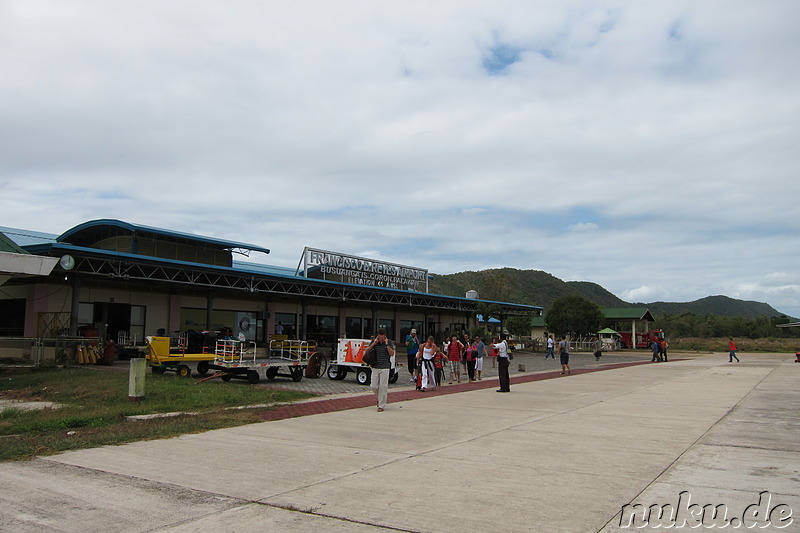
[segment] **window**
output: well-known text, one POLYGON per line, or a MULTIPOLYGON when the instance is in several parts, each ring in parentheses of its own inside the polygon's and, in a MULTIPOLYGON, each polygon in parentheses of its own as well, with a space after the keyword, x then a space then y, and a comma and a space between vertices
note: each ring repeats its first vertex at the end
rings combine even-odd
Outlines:
POLYGON ((24 335, 24 329, 26 302, 24 299, 16 299, 12 300, 0 300, 0 336, 21 337, 24 335))
POLYGON ((362 323, 361 317, 346 317, 345 322, 345 334, 347 338, 356 339, 363 338, 362 323))
POLYGON ((279 334, 278 331, 282 331, 282 334, 287 336, 288 339, 298 339, 297 324, 297 317, 295 314, 281 313, 275 313, 275 334, 279 334))
MULTIPOLYGON (((394 333, 394 319, 386 319, 382 318, 378 320, 378 329, 385 329, 387 333, 387 337, 392 340, 396 339, 395 338, 394 333)), ((378 333, 376 331, 372 333, 378 333)))
POLYGON ((418 338, 422 339, 424 334, 423 321, 417 321, 401 320, 400 323, 400 336, 399 341, 405 342, 406 337, 410 334, 411 329, 416 329, 418 338))
POLYGON ((333 316, 315 315, 307 315, 307 321, 308 321, 306 334, 308 340, 313 340, 320 344, 327 344, 332 345, 336 343, 338 331, 337 322, 337 317, 333 316))
POLYGON ((85 326, 90 326, 94 324, 94 303, 88 303, 80 302, 78 305, 78 327, 85 326))
POLYGON ((132 305, 130 309, 130 326, 129 331, 131 342, 136 343, 141 343, 144 341, 145 331, 145 325, 146 307, 144 306, 132 305))

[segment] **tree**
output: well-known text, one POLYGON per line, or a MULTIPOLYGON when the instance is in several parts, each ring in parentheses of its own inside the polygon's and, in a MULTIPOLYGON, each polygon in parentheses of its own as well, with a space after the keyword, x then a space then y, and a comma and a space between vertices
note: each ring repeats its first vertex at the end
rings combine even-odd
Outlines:
POLYGON ((560 335, 570 334, 576 336, 595 335, 600 328, 603 318, 602 310, 598 305, 580 296, 564 296, 554 301, 545 316, 545 323, 548 330, 560 335))
POLYGON ((488 322, 490 318, 500 318, 501 307, 496 304, 483 301, 479 301, 476 305, 476 315, 481 315, 482 320, 488 329, 488 322))
POLYGON ((528 316, 514 316, 508 318, 505 322, 506 328, 511 335, 527 336, 531 334, 531 318, 528 316))

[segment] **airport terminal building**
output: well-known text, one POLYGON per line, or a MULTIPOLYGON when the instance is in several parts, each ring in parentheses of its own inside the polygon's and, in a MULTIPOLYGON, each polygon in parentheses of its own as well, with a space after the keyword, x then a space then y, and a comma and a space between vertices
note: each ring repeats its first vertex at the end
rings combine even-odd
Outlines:
MULTIPOLYGON (((286 335, 289 339, 313 340, 322 345, 333 345, 337 338, 365 338, 383 327, 394 341, 401 342, 413 327, 423 336, 432 335, 439 339, 448 333, 476 328, 477 298, 442 296, 428 293, 428 270, 323 250, 304 248, 297 268, 269 266, 260 259, 270 250, 261 246, 184 233, 108 219, 85 222, 58 235, 0 227, 0 232, 17 250, 1 253, 0 276, 6 282, 0 286, 0 337, 30 337, 85 336, 136 344, 161 330, 172 333, 180 331, 227 330, 264 346, 275 335, 286 335), (58 259, 48 273, 19 272, 8 268, 8 257, 22 254, 58 259)), ((541 307, 491 301, 500 307, 501 321, 507 316, 541 316, 541 307)))

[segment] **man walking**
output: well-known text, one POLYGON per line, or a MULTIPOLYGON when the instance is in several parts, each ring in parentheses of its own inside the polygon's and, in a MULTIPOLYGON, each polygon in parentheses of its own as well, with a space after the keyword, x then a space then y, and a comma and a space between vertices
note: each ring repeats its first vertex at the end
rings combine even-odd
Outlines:
POLYGON ((391 362, 390 358, 395 355, 395 351, 391 343, 387 338, 385 329, 379 329, 376 337, 368 347, 367 351, 374 350, 376 356, 376 360, 375 364, 372 368, 371 383, 371 387, 377 398, 377 412, 383 412, 386 406, 388 395, 388 387, 389 377, 391 370, 391 362))
POLYGON ((732 364, 734 357, 738 363, 739 362, 740 362, 736 352, 737 352, 737 348, 732 338, 729 337, 729 362, 731 362, 732 364))
POLYGON ((408 370, 411 376, 410 382, 416 382, 417 366, 416 362, 417 360, 417 354, 419 353, 420 345, 417 335, 416 329, 411 329, 410 334, 405 338, 406 346, 408 370))
POLYGON ((654 341, 653 341, 651 345, 652 349, 652 361, 650 362, 660 362, 662 361, 660 353, 660 346, 659 342, 656 340, 654 341))
POLYGON ((548 357, 552 357, 553 360, 555 360, 554 349, 555 342, 554 341, 553 336, 554 335, 550 334, 547 339, 547 348, 545 360, 546 359, 547 361, 548 357))

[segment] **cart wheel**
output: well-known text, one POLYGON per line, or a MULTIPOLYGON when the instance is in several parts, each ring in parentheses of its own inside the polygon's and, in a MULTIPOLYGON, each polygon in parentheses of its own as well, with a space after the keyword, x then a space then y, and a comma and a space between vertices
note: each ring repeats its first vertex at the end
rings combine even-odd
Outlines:
POLYGON ((343 380, 346 376, 347 372, 346 368, 335 365, 329 365, 327 372, 329 379, 334 380, 343 380))
POLYGON ((305 369, 305 376, 311 378, 319 378, 325 375, 328 367, 328 361, 326 357, 318 352, 311 355, 308 360, 308 363, 305 369))
POLYGON ((338 367, 335 365, 330 365, 327 370, 327 374, 329 379, 333 380, 337 379, 338 373, 338 367))
POLYGON ((192 372, 191 371, 190 367, 186 365, 179 365, 177 368, 177 375, 181 377, 191 377, 192 372))
POLYGON ((222 380, 226 382, 230 381, 232 376, 231 375, 230 373, 224 373, 221 377, 222 380))
POLYGON ((260 377, 257 371, 251 370, 247 372, 247 379, 250 384, 256 384, 260 381, 260 377))
POLYGON ((268 367, 266 371, 266 375, 267 379, 272 380, 277 376, 279 370, 278 367, 268 367))
POLYGON ((158 375, 164 374, 165 370, 163 366, 152 366, 151 369, 152 373, 158 375))
POLYGON ((389 380, 388 378, 389 383, 394 383, 398 381, 399 376, 399 372, 395 371, 397 370, 392 369, 391 371, 390 369, 390 373, 389 380))
POLYGON ((304 371, 304 367, 300 366, 295 366, 291 371, 291 376, 293 381, 296 382, 300 382, 302 379, 304 371))
POLYGON ((318 363, 316 375, 317 378, 322 377, 326 373, 328 366, 328 358, 321 354, 318 354, 318 363))
POLYGON ((204 376, 208 373, 210 369, 208 361, 200 361, 197 365, 197 373, 204 376))
POLYGON ((362 385, 369 385, 371 382, 371 370, 367 368, 359 368, 356 374, 357 382, 362 385))

